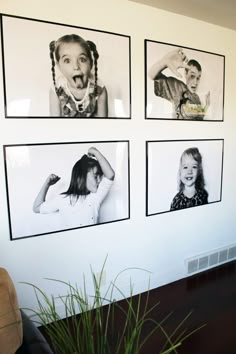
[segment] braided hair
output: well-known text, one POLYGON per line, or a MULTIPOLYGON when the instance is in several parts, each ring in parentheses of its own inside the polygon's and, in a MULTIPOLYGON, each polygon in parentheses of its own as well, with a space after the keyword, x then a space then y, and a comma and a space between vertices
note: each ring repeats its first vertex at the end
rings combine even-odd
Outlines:
POLYGON ((54 87, 57 94, 58 96, 58 89, 56 85, 56 81, 55 66, 56 65, 55 60, 56 59, 57 63, 60 59, 60 55, 59 52, 61 44, 66 43, 77 43, 82 46, 84 50, 85 50, 92 68, 94 64, 94 75, 95 83, 94 81, 95 89, 94 87, 95 96, 97 95, 97 91, 98 71, 98 66, 97 61, 99 57, 95 43, 91 41, 86 41, 81 37, 75 34, 71 34, 69 35, 65 35, 61 37, 56 41, 54 41, 50 42, 49 47, 50 53, 50 57, 52 65, 51 69, 54 87))
POLYGON ((52 74, 53 82, 56 92, 58 95, 58 90, 56 86, 55 71, 55 61, 54 57, 55 45, 55 41, 51 41, 53 42, 50 42, 49 47, 50 53, 50 57, 52 64, 51 70, 52 74))
POLYGON ((95 43, 91 41, 87 41, 88 47, 89 45, 90 51, 94 52, 93 53, 94 61, 94 69, 95 83, 95 87, 94 92, 95 90, 95 97, 97 94, 97 87, 98 73, 97 75, 98 71, 98 68, 97 61, 99 57, 95 43))

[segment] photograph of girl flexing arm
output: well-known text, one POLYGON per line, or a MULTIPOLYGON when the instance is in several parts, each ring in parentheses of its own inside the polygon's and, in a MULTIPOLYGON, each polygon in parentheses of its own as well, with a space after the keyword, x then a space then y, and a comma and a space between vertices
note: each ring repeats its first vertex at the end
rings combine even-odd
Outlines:
POLYGON ((48 202, 46 200, 46 196, 49 188, 59 181, 60 177, 54 174, 50 174, 46 179, 35 200, 33 206, 33 211, 36 213, 46 214, 51 213, 59 213, 69 221, 71 217, 71 224, 75 223, 81 226, 86 226, 98 223, 100 207, 111 188, 115 177, 115 173, 110 164, 100 151, 94 147, 90 147, 87 154, 83 155, 75 164, 72 169, 70 185, 67 190, 59 195, 54 199, 48 202))
POLYGON ((11 236, 12 240, 20 238, 29 237, 99 225, 124 220, 130 218, 130 210, 129 205, 130 201, 129 160, 129 141, 107 141, 103 142, 80 142, 16 145, 4 145, 8 202, 11 236), (27 190, 27 194, 22 192, 27 190))

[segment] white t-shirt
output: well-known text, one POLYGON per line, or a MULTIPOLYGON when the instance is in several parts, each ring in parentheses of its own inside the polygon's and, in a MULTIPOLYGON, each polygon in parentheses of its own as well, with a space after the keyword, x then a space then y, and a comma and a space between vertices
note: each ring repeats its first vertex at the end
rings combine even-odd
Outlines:
POLYGON ((40 213, 43 214, 55 213, 56 212, 60 213, 60 217, 64 227, 67 228, 79 227, 88 225, 92 225, 98 223, 99 211, 101 205, 106 196, 111 188, 113 181, 108 179, 103 176, 96 193, 90 193, 86 196, 80 196, 76 201, 71 203, 71 199, 70 196, 63 195, 59 195, 51 200, 46 201, 41 204, 40 209, 40 213))

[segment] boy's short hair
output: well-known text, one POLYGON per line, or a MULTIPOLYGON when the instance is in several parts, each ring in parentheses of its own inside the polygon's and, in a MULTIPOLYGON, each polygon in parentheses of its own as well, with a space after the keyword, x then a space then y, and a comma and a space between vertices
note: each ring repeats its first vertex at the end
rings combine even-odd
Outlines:
MULTIPOLYGON (((197 68, 199 72, 200 71, 201 73, 202 69, 201 66, 198 61, 194 60, 195 59, 190 59, 187 64, 189 66, 193 66, 197 68)), ((187 67, 186 69, 185 69, 187 73, 188 71, 187 67)))

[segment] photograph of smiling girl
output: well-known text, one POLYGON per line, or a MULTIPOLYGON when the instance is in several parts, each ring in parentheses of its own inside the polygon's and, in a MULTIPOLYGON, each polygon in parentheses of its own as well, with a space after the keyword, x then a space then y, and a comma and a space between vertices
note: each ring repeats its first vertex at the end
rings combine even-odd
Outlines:
POLYGON ((172 211, 199 206, 221 201, 222 191, 223 155, 223 139, 211 139, 209 140, 194 140, 172 141, 149 141, 146 146, 147 152, 147 171, 146 216, 172 211))
POLYGON ((123 220, 129 218, 129 145, 128 141, 112 142, 65 143, 49 144, 9 145, 4 147, 6 166, 6 171, 8 202, 10 221, 11 239, 16 239, 80 228, 111 222, 123 220), (22 190, 27 190, 24 196, 24 202, 22 206, 22 190))
POLYGON ((2 15, 2 51, 4 67, 3 74, 5 100, 6 104, 5 113, 6 118, 19 118, 23 117, 32 118, 114 118, 131 119, 130 109, 131 105, 130 75, 130 36, 65 25, 5 15, 2 15))
POLYGON ((173 119, 206 121, 223 121, 224 91, 224 63, 225 59, 223 55, 215 54, 199 50, 190 49, 186 47, 145 40, 145 55, 146 63, 145 68, 146 72, 145 76, 146 84, 145 98, 146 106, 146 119, 173 119))

